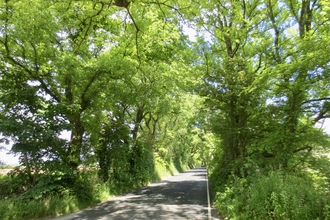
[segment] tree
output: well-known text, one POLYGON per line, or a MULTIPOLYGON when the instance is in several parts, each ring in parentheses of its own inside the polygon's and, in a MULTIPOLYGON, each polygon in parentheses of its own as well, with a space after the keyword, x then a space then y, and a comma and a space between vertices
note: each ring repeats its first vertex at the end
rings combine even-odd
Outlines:
POLYGON ((323 66, 328 64, 329 60, 319 60, 315 66, 310 64, 304 57, 311 52, 310 47, 312 42, 318 44, 318 38, 324 34, 317 29, 322 29, 326 18, 318 15, 326 5, 322 2, 314 1, 301 1, 297 2, 289 1, 283 1, 283 6, 287 9, 288 13, 281 13, 279 2, 268 1, 266 5, 270 31, 274 32, 272 52, 275 61, 270 71, 272 77, 276 78, 276 82, 272 87, 275 104, 279 112, 277 120, 279 121, 276 134, 281 136, 276 144, 277 150, 272 149, 272 152, 283 167, 287 167, 294 154, 307 151, 310 152, 314 146, 317 146, 320 142, 309 137, 316 134, 312 131, 313 127, 317 121, 327 117, 326 109, 328 94, 324 94, 318 93, 319 89, 319 82, 324 83, 324 79, 327 78, 328 72, 321 70, 323 66))
POLYGON ((203 83, 200 89, 201 95, 206 97, 206 105, 211 111, 208 121, 212 124, 212 131, 220 137, 221 141, 222 154, 220 161, 215 162, 221 166, 220 171, 225 176, 229 174, 238 161, 239 167, 245 162, 256 142, 261 124, 257 117, 261 114, 264 108, 265 99, 262 95, 265 88, 263 84, 256 83, 258 76, 263 73, 262 68, 264 64, 261 61, 264 55, 258 46, 252 40, 250 35, 256 35, 261 38, 262 33, 258 33, 252 28, 259 23, 255 18, 260 16, 261 11, 257 8, 259 1, 229 1, 227 2, 215 2, 215 8, 209 8, 206 4, 202 10, 204 15, 197 19, 196 23, 202 30, 210 35, 210 40, 206 41, 199 41, 198 52, 203 59, 199 68, 202 72, 203 76, 203 83))
MULTIPOLYGON (((33 1, 33 8, 27 6, 31 1, 8 1, 1 2, 1 25, 0 48, 2 69, 1 74, 1 89, 2 103, 1 115, 2 125, 1 132, 15 139, 14 151, 24 154, 30 149, 31 158, 35 158, 36 153, 47 152, 42 156, 55 154, 57 160, 74 170, 83 162, 94 158, 93 153, 99 151, 100 138, 111 143, 119 144, 123 136, 109 133, 111 129, 121 130, 122 126, 131 129, 131 136, 125 137, 130 146, 136 146, 143 127, 155 139, 160 118, 165 116, 171 111, 166 109, 176 92, 176 84, 170 81, 182 65, 179 50, 185 46, 184 40, 181 36, 181 29, 177 28, 180 2, 156 3, 158 2, 102 1, 63 1, 59 2, 47 1, 33 1), (55 138, 63 131, 72 132, 69 142, 55 138), (104 136, 105 129, 107 134, 118 139, 110 140, 104 136), (14 131, 14 125, 19 126, 20 130, 14 131), (113 122, 117 119, 122 125, 113 122), (21 116, 22 120, 17 122, 21 116), (45 138, 35 138, 41 136, 45 138)), ((179 76, 174 76, 175 81, 179 81, 179 76)))
MULTIPOLYGON (((326 83, 328 59, 317 60, 312 66, 307 60, 315 56, 315 47, 311 48, 311 41, 317 45, 323 41, 324 25, 328 19, 321 11, 327 8, 326 3, 315 1, 303 1, 299 2, 287 1, 280 2, 268 1, 264 3, 260 1, 214 1, 213 4, 200 4, 190 18, 198 29, 200 34, 200 39, 195 47, 201 59, 196 62, 196 69, 203 77, 203 82, 197 85, 201 95, 207 98, 205 104, 210 111, 205 122, 212 126, 212 131, 217 134, 221 141, 215 163, 218 175, 225 177, 233 171, 240 175, 245 164, 252 160, 260 167, 292 168, 298 164, 297 157, 304 162, 306 156, 313 148, 324 144, 325 138, 321 132, 314 128, 315 122, 328 117, 327 105, 328 97, 327 92, 320 93, 320 85, 326 83)), ((323 52, 320 48, 316 50, 322 56, 323 52)))
MULTIPOLYGON (((96 32, 97 28, 92 29, 91 24, 99 18, 105 6, 95 3, 87 2, 81 3, 75 2, 71 8, 71 2, 54 3, 47 1, 32 2, 36 7, 26 7, 29 2, 21 1, 17 2, 5 1, 2 6, 2 30, 1 43, 2 65, 8 68, 2 72, 2 81, 10 80, 18 87, 25 83, 25 88, 20 88, 19 93, 25 93, 24 89, 28 88, 30 92, 25 94, 29 100, 35 95, 41 101, 40 105, 48 105, 44 108, 48 115, 55 111, 54 117, 60 118, 62 122, 62 129, 71 130, 71 139, 69 144, 64 146, 66 156, 62 159, 75 170, 80 163, 80 156, 83 137, 85 130, 82 120, 83 113, 92 105, 92 96, 99 94, 103 85, 102 80, 106 79, 105 74, 94 68, 96 59, 99 55, 97 50, 87 50, 96 43, 88 40, 89 35, 96 32)), ((14 105, 29 108, 35 108, 35 112, 40 110, 39 106, 35 106, 34 103, 22 103, 23 100, 19 97, 14 105)), ((7 113, 17 117, 17 115, 9 109, 7 113)))

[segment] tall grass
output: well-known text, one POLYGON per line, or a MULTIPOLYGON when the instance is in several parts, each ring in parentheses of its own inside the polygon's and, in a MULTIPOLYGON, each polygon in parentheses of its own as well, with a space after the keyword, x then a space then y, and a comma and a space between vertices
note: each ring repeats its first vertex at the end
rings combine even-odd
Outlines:
POLYGON ((79 201, 72 196, 66 196, 62 197, 52 196, 52 197, 41 199, 43 200, 32 200, 27 202, 17 199, 7 200, 1 201, 0 206, 0 215, 2 220, 17 219, 24 219, 41 218, 47 216, 55 216, 64 213, 68 213, 73 212, 79 210, 79 205, 80 207, 79 201))

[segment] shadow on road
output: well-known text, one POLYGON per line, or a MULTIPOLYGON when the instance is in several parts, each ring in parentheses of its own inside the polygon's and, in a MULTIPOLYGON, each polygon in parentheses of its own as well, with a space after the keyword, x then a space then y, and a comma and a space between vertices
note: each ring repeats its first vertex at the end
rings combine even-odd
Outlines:
POLYGON ((201 219, 207 219, 208 209, 206 190, 206 170, 202 168, 188 171, 179 175, 173 176, 162 181, 150 185, 125 195, 117 197, 93 207, 69 215, 56 218, 56 220, 81 219, 119 219, 169 219, 173 220, 178 219, 201 219))

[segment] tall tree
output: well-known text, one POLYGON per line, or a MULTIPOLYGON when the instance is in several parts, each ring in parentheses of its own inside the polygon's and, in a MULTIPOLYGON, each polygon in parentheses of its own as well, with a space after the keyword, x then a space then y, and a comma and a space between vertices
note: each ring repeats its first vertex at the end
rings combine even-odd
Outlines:
POLYGON ((262 95, 264 91, 264 85, 256 83, 257 76, 262 74, 264 63, 261 62, 264 55, 260 48, 263 45, 258 45, 253 42, 251 35, 262 37, 262 33, 258 33, 253 27, 257 26, 259 21, 256 19, 261 13, 258 7, 260 1, 228 1, 222 2, 214 1, 215 8, 207 5, 203 5, 202 14, 196 21, 201 30, 209 36, 209 40, 199 42, 202 46, 198 45, 199 52, 203 58, 202 63, 203 85, 201 88, 201 94, 207 97, 206 104, 212 111, 209 121, 212 122, 213 132, 219 135, 221 139, 221 162, 215 162, 222 166, 220 171, 226 176, 231 170, 233 165, 239 161, 240 164, 244 163, 256 140, 257 135, 260 122, 257 117, 264 107, 265 99, 262 95))

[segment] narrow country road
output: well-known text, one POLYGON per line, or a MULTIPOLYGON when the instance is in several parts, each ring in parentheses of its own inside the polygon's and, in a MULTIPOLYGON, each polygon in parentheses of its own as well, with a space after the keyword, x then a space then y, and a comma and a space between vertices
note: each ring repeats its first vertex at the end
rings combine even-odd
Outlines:
POLYGON ((59 220, 86 219, 104 220, 149 219, 161 220, 159 219, 170 220, 184 219, 187 220, 204 220, 217 219, 215 210, 212 210, 208 203, 208 182, 205 168, 196 168, 168 178, 161 181, 142 188, 131 193, 117 197, 105 202, 81 211, 54 219, 59 220))

